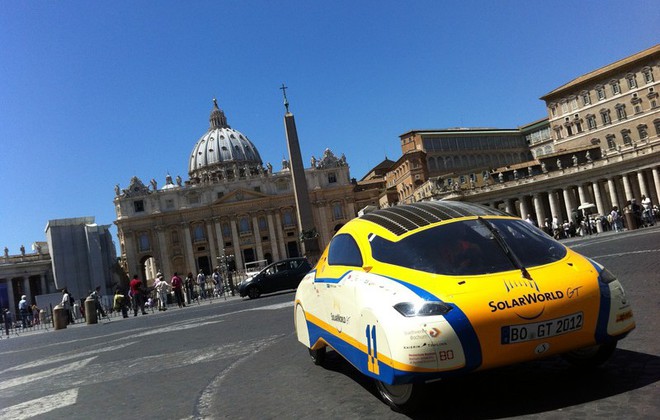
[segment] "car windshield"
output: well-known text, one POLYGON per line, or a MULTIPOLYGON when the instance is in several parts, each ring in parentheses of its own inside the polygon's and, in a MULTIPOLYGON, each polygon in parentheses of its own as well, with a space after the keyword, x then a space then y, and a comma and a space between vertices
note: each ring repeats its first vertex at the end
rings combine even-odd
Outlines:
POLYGON ((537 266, 557 261, 566 255, 566 248, 538 229, 521 220, 501 219, 490 219, 482 220, 472 219, 442 225, 416 233, 397 242, 393 242, 375 235, 370 236, 371 250, 373 258, 382 262, 431 273, 449 275, 475 275, 493 273, 537 266), (491 230, 487 226, 488 222, 498 232, 504 243, 499 243, 491 230), (515 256, 507 255, 507 246, 515 256), (516 266, 518 260, 522 267, 516 266))

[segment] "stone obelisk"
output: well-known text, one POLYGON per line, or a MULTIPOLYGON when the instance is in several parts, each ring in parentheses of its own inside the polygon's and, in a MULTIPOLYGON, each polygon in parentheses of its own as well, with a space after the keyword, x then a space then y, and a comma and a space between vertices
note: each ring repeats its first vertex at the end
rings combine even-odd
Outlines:
POLYGON ((296 127, 294 115, 289 110, 289 104, 286 95, 286 87, 283 83, 281 88, 284 95, 284 103, 286 111, 284 119, 291 171, 297 212, 298 225, 300 229, 300 237, 302 252, 309 260, 313 264, 317 261, 320 256, 320 250, 318 240, 318 235, 314 222, 309 195, 296 127))

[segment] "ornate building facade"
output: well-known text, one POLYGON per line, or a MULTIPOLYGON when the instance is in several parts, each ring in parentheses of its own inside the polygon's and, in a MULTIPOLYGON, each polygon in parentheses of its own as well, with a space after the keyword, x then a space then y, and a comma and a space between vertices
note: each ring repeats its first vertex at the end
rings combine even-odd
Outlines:
MULTIPOLYGON (((225 115, 215 102, 210 117, 210 127, 195 144, 189 157, 189 179, 184 182, 178 177, 174 182, 169 174, 162 188, 153 179, 148 186, 135 176, 126 189, 117 188, 114 200, 122 264, 127 273, 140 275, 143 279, 152 280, 158 270, 165 274, 195 272, 202 270, 207 274, 231 256, 233 270, 242 271, 247 263, 265 260, 269 262, 300 255, 300 232, 297 222, 291 170, 288 161, 284 160, 280 172, 275 172, 270 162, 264 166, 257 148, 245 135, 229 126, 225 115)), ((312 157, 310 167, 304 171, 308 187, 314 220, 320 244, 324 247, 338 228, 356 215, 357 209, 348 165, 344 156, 337 157, 327 148, 319 158, 312 157)))
POLYGON ((479 202, 497 207, 522 217, 529 215, 540 225, 555 216, 562 221, 572 219, 575 212, 580 206, 594 205, 592 213, 607 215, 615 205, 623 209, 630 200, 648 197, 656 204, 660 201, 660 102, 658 95, 660 72, 660 44, 581 76, 543 96, 549 117, 521 129, 535 159, 492 169, 481 174, 465 171, 451 176, 430 178, 416 190, 416 200, 439 199, 452 199, 479 202), (473 176, 475 182, 460 182, 473 176))

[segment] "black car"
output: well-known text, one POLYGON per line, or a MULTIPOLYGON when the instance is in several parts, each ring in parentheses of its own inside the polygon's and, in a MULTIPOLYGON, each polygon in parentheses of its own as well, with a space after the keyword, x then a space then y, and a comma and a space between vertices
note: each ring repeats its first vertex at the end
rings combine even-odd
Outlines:
POLYGON ((252 299, 257 298, 262 294, 297 288, 302 279, 312 268, 306 258, 301 257, 282 260, 269 265, 257 274, 239 284, 238 288, 241 297, 248 296, 252 299))

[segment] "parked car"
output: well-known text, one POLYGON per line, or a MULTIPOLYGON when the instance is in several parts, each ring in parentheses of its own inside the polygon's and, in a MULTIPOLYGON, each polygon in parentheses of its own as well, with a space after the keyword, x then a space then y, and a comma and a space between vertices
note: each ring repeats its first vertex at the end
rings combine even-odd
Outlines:
POLYGON ((239 284, 238 288, 241 297, 248 296, 252 299, 257 298, 266 293, 270 293, 283 290, 294 289, 298 286, 303 277, 310 271, 312 267, 305 257, 299 257, 282 260, 269 265, 254 276, 247 279, 239 284))
POLYGON ((617 343, 636 327, 632 309, 621 284, 613 274, 598 263, 571 250, 527 222, 495 209, 470 203, 438 201, 404 205, 373 211, 350 221, 337 232, 321 256, 314 270, 307 274, 298 287, 295 299, 294 321, 298 340, 307 347, 314 363, 322 365, 327 347, 331 347, 364 374, 374 379, 381 398, 395 410, 412 411, 424 396, 424 383, 458 375, 558 355, 575 365, 591 367, 604 363, 615 350, 617 343))

